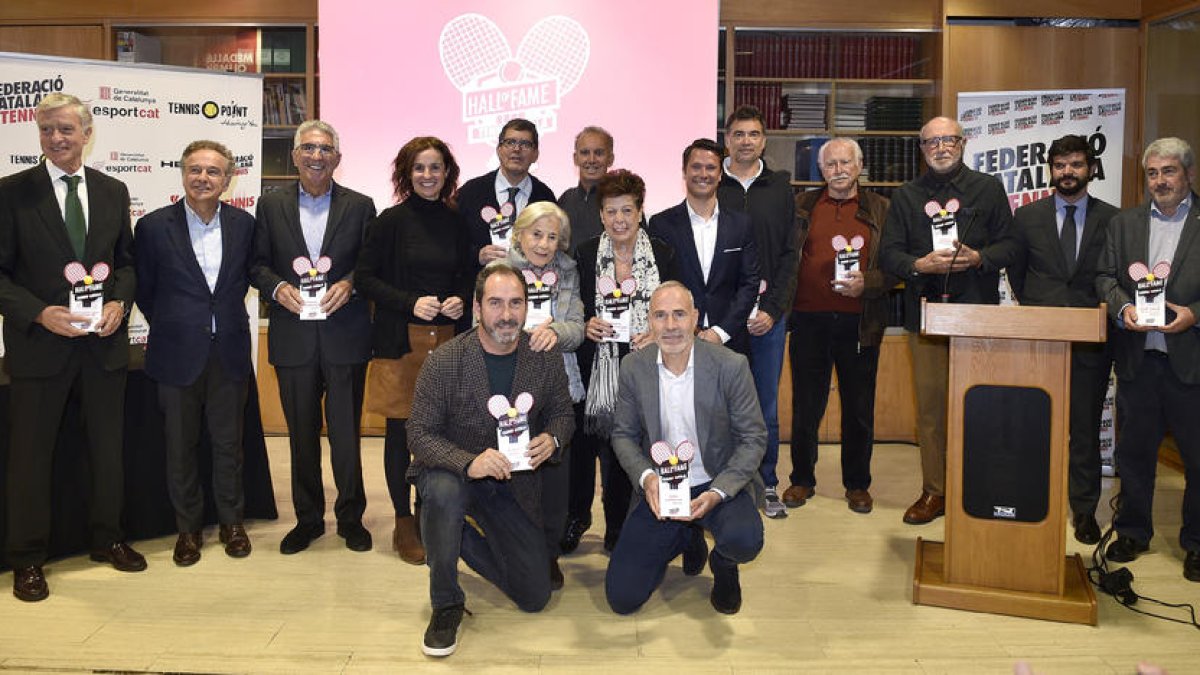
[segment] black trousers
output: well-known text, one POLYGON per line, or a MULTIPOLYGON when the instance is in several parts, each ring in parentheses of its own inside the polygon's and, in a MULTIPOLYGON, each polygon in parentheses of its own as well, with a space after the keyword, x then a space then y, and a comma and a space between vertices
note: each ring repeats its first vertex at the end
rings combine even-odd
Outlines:
POLYGON ((846 313, 793 312, 789 324, 790 337, 789 352, 792 379, 793 405, 791 452, 793 467, 790 479, 792 485, 815 487, 815 468, 818 458, 818 441, 819 427, 827 406, 832 372, 836 367, 841 406, 841 460, 843 484, 846 489, 868 489, 871 483, 870 464, 873 448, 874 404, 879 347, 859 346, 859 315, 846 313))
POLYGON ((1074 343, 1072 348, 1071 394, 1069 405, 1069 427, 1070 431, 1069 450, 1068 487, 1069 502, 1072 512, 1079 514, 1094 514, 1100 498, 1102 473, 1099 438, 1099 429, 1112 362, 1106 344, 1074 343))
MULTIPOLYGON (((88 466, 79 469, 90 474, 89 526, 91 548, 100 548, 125 538, 120 523, 124 487, 123 440, 126 369, 105 370, 84 341, 91 338, 83 337, 72 353, 61 373, 46 378, 13 378, 11 385, 10 441, 7 471, 7 561, 14 568, 44 564, 51 526, 52 469, 58 433, 69 401, 78 400, 88 445, 88 466)), ((9 352, 8 358, 20 358, 9 352)))
POLYGON ((1153 536, 1152 509, 1159 446, 1168 428, 1174 435, 1185 470, 1185 487, 1182 505, 1182 524, 1179 536, 1180 546, 1187 551, 1200 552, 1200 408, 1200 386, 1183 383, 1175 374, 1165 354, 1148 350, 1134 379, 1120 379, 1117 390, 1122 418, 1115 459, 1120 478, 1119 507, 1112 524, 1118 533, 1147 544, 1153 536))
POLYGON ((366 364, 331 364, 319 349, 320 358, 305 366, 276 368, 283 411, 289 428, 292 469, 291 473, 294 508, 299 524, 316 525, 324 520, 325 502, 321 468, 321 450, 320 437, 323 397, 326 426, 330 447, 330 458, 337 494, 334 510, 338 523, 360 523, 366 503, 362 477, 360 439, 360 424, 364 393, 366 364))
POLYGON ((186 386, 176 386, 159 383, 158 389, 160 406, 163 412, 166 449, 167 485, 179 532, 196 532, 204 527, 204 498, 198 468, 198 449, 200 444, 202 419, 209 436, 212 450, 212 490, 219 523, 229 525, 241 523, 244 517, 243 450, 244 412, 248 389, 248 379, 233 380, 224 369, 217 354, 212 349, 204 370, 194 383, 186 386))

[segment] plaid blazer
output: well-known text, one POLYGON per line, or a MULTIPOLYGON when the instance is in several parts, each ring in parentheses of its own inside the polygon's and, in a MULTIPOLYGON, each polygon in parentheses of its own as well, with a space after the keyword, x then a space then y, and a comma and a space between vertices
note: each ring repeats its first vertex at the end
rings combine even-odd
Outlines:
MULTIPOLYGON (((482 346, 475 328, 458 336, 436 349, 423 364, 415 386, 411 413, 407 426, 409 446, 414 456, 408 477, 414 479, 426 468, 444 469, 466 477, 467 467, 481 451, 496 445, 497 420, 486 409, 491 394, 482 346)), ((521 332, 510 400, 523 391, 532 394, 534 402, 529 414, 531 437, 547 431, 565 444, 574 432, 574 416, 562 356, 559 351, 535 352, 530 349, 528 335, 521 332)), ((511 484, 517 501, 535 524, 542 524, 540 471, 513 473, 511 484)))

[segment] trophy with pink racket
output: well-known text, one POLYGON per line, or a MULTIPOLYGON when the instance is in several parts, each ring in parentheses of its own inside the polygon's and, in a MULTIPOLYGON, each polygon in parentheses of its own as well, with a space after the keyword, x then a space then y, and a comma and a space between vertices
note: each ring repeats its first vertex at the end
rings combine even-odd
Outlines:
POLYGON ((534 469, 527 454, 530 441, 530 432, 528 414, 534 404, 534 398, 529 392, 522 392, 510 403, 507 397, 499 394, 492 396, 488 402, 488 411, 497 421, 497 450, 511 462, 511 471, 526 471, 534 469))
POLYGON ((513 203, 507 202, 498 209, 489 205, 482 208, 480 214, 483 221, 487 224, 492 244, 508 249, 510 245, 509 236, 512 226, 515 207, 513 203))
POLYGON ((602 276, 597 279, 597 289, 601 295, 602 301, 598 311, 599 318, 607 322, 614 330, 613 335, 604 337, 603 342, 612 342, 629 343, 631 338, 631 314, 630 309, 632 297, 637 289, 637 281, 632 277, 628 277, 618 284, 613 277, 602 276))
POLYGON ((553 288, 558 280, 558 274, 551 269, 539 274, 529 269, 524 269, 522 273, 526 286, 527 295, 526 302, 526 319, 524 327, 528 330, 535 328, 551 318, 551 308, 553 300, 553 288))
POLYGON ((1165 289, 1171 266, 1168 261, 1161 261, 1151 269, 1141 262, 1133 262, 1128 269, 1128 273, 1136 285, 1135 294, 1135 308, 1137 315, 1137 325, 1159 327, 1167 325, 1167 310, 1165 300, 1165 289))
POLYGON ((687 518, 691 516, 691 507, 690 484, 688 478, 690 461, 694 458, 695 449, 691 441, 685 439, 674 448, 666 441, 655 442, 651 447, 651 453, 658 482, 658 512, 661 517, 687 518))
POLYGON ((951 198, 943 205, 935 200, 930 200, 925 206, 925 212, 931 220, 932 236, 932 250, 946 250, 954 248, 954 243, 958 240, 957 219, 957 212, 962 208, 958 198, 951 198))
POLYGON ((835 285, 841 286, 849 281, 851 272, 860 270, 861 249, 865 246, 865 239, 860 235, 855 235, 848 240, 844 235, 833 236, 831 243, 835 252, 835 272, 834 279, 835 285))
POLYGON ((64 276, 71 285, 69 297, 69 310, 71 314, 87 318, 87 320, 71 322, 75 328, 89 332, 96 332, 96 327, 102 317, 104 300, 103 295, 103 282, 111 275, 111 268, 107 263, 101 262, 96 263, 89 272, 80 262, 72 262, 64 267, 64 276))
POLYGON ((320 256, 315 262, 304 256, 299 256, 293 260, 293 269, 299 277, 299 289, 302 299, 302 308, 299 318, 303 320, 323 320, 327 318, 327 314, 321 309, 321 302, 328 289, 328 279, 327 275, 331 268, 332 262, 328 256, 320 256))

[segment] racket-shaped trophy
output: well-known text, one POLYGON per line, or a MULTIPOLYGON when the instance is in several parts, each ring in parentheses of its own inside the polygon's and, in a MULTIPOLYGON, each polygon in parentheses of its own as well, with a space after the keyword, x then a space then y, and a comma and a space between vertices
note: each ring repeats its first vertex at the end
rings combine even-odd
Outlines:
POLYGON ((328 289, 328 279, 327 275, 331 268, 332 262, 328 256, 320 256, 315 262, 304 256, 299 256, 293 260, 293 269, 299 277, 299 289, 302 300, 302 308, 299 318, 303 320, 323 320, 327 318, 327 314, 321 309, 321 302, 328 289))
POLYGON ((836 284, 842 285, 850 281, 850 272, 860 270, 861 249, 865 246, 865 239, 860 235, 855 235, 848 240, 842 235, 835 235, 831 242, 835 253, 835 271, 834 280, 836 284))
POLYGON ((531 330, 551 318, 551 308, 553 300, 553 286, 558 282, 558 275, 552 270, 548 270, 539 275, 530 269, 524 269, 522 274, 526 283, 527 299, 527 308, 525 326, 526 330, 531 330))
POLYGON ((528 392, 522 392, 510 403, 507 397, 499 394, 492 396, 488 402, 488 411, 497 421, 497 450, 510 461, 512 471, 526 471, 534 469, 527 454, 530 438, 528 415, 534 403, 534 397, 528 392))
POLYGON ((489 205, 482 208, 480 214, 481 218, 488 226, 492 244, 508 249, 510 245, 509 236, 513 223, 514 203, 507 202, 498 209, 489 205))
POLYGON ((87 317, 87 321, 76 321, 71 323, 75 328, 89 332, 96 332, 96 327, 102 317, 104 300, 103 295, 103 282, 110 276, 111 268, 107 263, 99 262, 94 265, 90 272, 80 262, 72 262, 64 267, 64 276, 71 285, 69 297, 69 310, 71 314, 87 317))
POLYGON ((597 289, 601 295, 602 301, 599 310, 600 318, 610 324, 614 331, 613 335, 605 337, 602 341, 628 343, 631 338, 631 314, 629 310, 633 296, 637 289, 637 282, 635 278, 629 276, 618 284, 613 277, 602 276, 597 279, 597 289))
POLYGON ((696 450, 690 440, 684 440, 674 448, 666 441, 655 442, 651 447, 651 455, 658 481, 658 512, 661 517, 687 518, 691 516, 691 507, 690 484, 688 480, 689 466, 696 450))
POLYGON ((962 208, 958 198, 951 198, 943 205, 934 200, 930 200, 925 206, 925 212, 931 219, 933 250, 954 249, 954 242, 958 240, 957 219, 956 213, 962 208))
POLYGON ((1135 307, 1138 325, 1160 327, 1167 325, 1165 289, 1171 266, 1168 261, 1161 261, 1151 269, 1141 262, 1133 262, 1128 269, 1128 273, 1136 285, 1135 294, 1135 307))

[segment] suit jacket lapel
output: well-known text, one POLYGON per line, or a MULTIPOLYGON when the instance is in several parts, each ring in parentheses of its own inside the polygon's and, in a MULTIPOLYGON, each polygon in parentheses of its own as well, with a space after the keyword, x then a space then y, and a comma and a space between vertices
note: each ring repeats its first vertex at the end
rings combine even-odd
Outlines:
MULTIPOLYGON (((171 210, 172 221, 167 229, 168 237, 172 245, 177 251, 177 258, 182 261, 186 272, 190 274, 206 289, 208 288, 206 279, 195 254, 191 241, 185 210, 184 202, 181 198, 171 210)), ((224 254, 221 265, 224 266, 224 254)))
POLYGON ((1099 221, 1099 210, 1097 206, 1099 200, 1095 197, 1089 196, 1087 202, 1087 211, 1083 231, 1078 244, 1078 249, 1079 253, 1077 257, 1076 274, 1079 270, 1078 257, 1083 255, 1095 237, 1097 232, 1101 225, 1099 221))
POLYGON ((342 215, 346 207, 346 200, 341 198, 344 194, 342 188, 334 182, 332 188, 330 204, 321 249, 322 256, 331 249, 331 245, 336 229, 343 220, 342 215))
POLYGON ((694 388, 693 392, 695 420, 697 431, 700 452, 710 476, 716 476, 712 469, 714 462, 708 458, 714 457, 709 449, 711 415, 707 412, 713 409, 708 399, 713 395, 713 389, 707 384, 713 381, 710 375, 712 369, 709 356, 704 349, 698 347, 698 341, 691 346, 695 353, 693 378, 694 388))
POLYGON ((1175 270, 1183 271, 1182 265, 1191 249, 1193 241, 1196 237, 1198 228, 1200 228, 1200 206, 1197 202, 1197 196, 1194 192, 1191 196, 1192 205, 1185 220, 1177 247, 1171 263, 1172 273, 1168 278, 1168 286, 1176 276, 1175 270))
POLYGON ((676 240, 680 242, 680 250, 676 252, 680 260, 691 268, 697 279, 704 282, 703 268, 699 260, 699 255, 696 246, 689 214, 685 202, 676 207, 675 212, 669 220, 668 225, 678 229, 676 240))
POLYGON ((659 376, 657 358, 659 349, 655 346, 648 349, 648 356, 654 368, 640 370, 644 378, 641 387, 641 396, 648 437, 645 443, 646 448, 658 441, 664 440, 660 404, 659 376))
POLYGON ((299 254, 307 258, 309 254, 301 223, 298 200, 300 188, 299 180, 284 189, 288 195, 284 206, 285 210, 284 219, 287 228, 294 238, 299 254))
MULTIPOLYGON (((1148 203, 1137 207, 1136 217, 1132 219, 1132 223, 1125 225, 1131 230, 1125 236, 1132 249, 1132 260, 1142 262, 1152 268, 1157 261, 1148 261, 1150 207, 1148 203)), ((1126 270, 1118 270, 1117 274, 1128 276, 1126 270)))
MULTIPOLYGON (((1052 255, 1057 262, 1061 278, 1069 280, 1073 274, 1062 250, 1061 241, 1061 234, 1058 226, 1057 215, 1057 204, 1053 196, 1043 201, 1045 212, 1039 222, 1043 223, 1042 231, 1046 239, 1046 246, 1053 251, 1052 255)), ((1081 245, 1079 251, 1083 250, 1081 245)))
POLYGON ((721 269, 725 257, 722 252, 732 247, 730 227, 723 212, 718 211, 718 217, 716 239, 706 287, 710 288, 719 282, 721 269))
POLYGON ((212 292, 214 296, 228 280, 228 275, 231 270, 230 266, 238 254, 234 247, 236 237, 233 228, 235 219, 234 210, 222 208, 220 227, 222 243, 222 257, 217 279, 212 292))
MULTIPOLYGON (((44 165, 40 172, 34 172, 31 182, 32 200, 37 206, 37 211, 42 219, 47 231, 63 251, 72 259, 76 257, 68 235, 66 231, 66 226, 49 176, 44 165)), ((89 190, 89 205, 91 201, 91 190, 89 190)))

